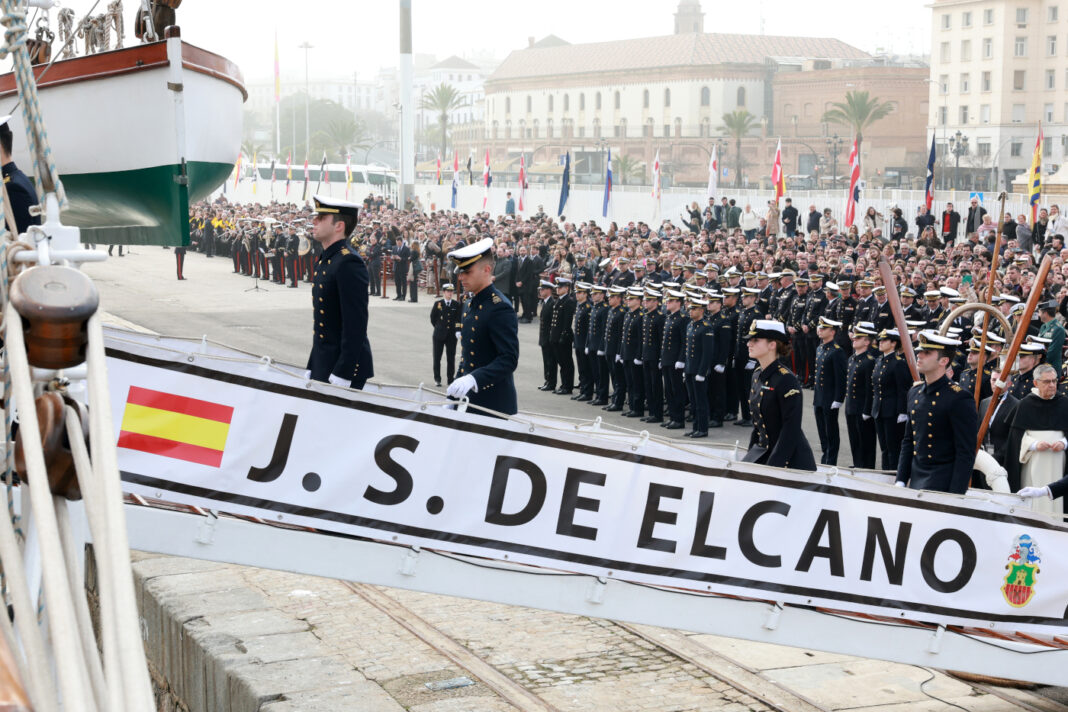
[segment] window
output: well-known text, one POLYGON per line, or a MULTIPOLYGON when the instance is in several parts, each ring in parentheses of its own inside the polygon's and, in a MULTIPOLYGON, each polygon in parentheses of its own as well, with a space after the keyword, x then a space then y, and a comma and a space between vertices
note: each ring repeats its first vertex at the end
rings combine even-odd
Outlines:
POLYGON ((621 106, 621 93, 617 90, 614 95, 614 107, 617 111, 621 106))
POLYGON ((1051 102, 1044 105, 1043 114, 1045 118, 1044 119, 1047 123, 1051 123, 1053 120, 1054 110, 1054 106, 1051 102))
POLYGON ((1047 11, 1047 18, 1048 22, 1057 22, 1059 18, 1058 17, 1058 6, 1050 6, 1047 11))
POLYGON ((649 92, 647 89, 643 91, 643 108, 649 108, 650 103, 649 92))
POLYGON ((991 144, 988 142, 978 142, 977 145, 977 156, 982 157, 989 157, 991 154, 991 144))
POLYGON ((1027 37, 1016 37, 1014 44, 1014 57, 1027 57, 1027 37))
POLYGON ((1051 35, 1047 37, 1047 56, 1056 56, 1057 52, 1057 35, 1051 35))
POLYGON ((960 61, 965 62, 971 60, 971 40, 962 40, 961 44, 960 53, 960 61))
POLYGON ((1025 104, 1014 104, 1012 107, 1012 123, 1022 123, 1025 119, 1025 104))
POLYGON ((554 110, 554 96, 549 94, 548 99, 548 111, 551 112, 554 110))
POLYGON ((553 123, 552 119, 547 119, 546 124, 546 133, 545 131, 546 138, 553 138, 553 123))
POLYGON ((985 9, 983 15, 983 19, 984 25, 992 25, 994 22, 994 9, 985 9))
POLYGON ((595 110, 600 111, 602 107, 602 97, 600 92, 595 93, 595 110))
POLYGON ((1055 70, 1051 69, 1045 71, 1045 86, 1046 90, 1051 90, 1055 89, 1056 82, 1055 77, 1055 70))
POLYGON ((969 115, 969 107, 965 105, 959 108, 959 124, 964 125, 968 123, 969 115))
POLYGON ((962 27, 966 28, 971 27, 972 23, 972 12, 962 12, 962 27))
POLYGON ((1012 142, 1010 145, 1010 157, 1020 157, 1022 154, 1022 142, 1012 142))
POLYGON ((701 106, 705 107, 710 106, 710 91, 709 87, 702 87, 700 96, 700 100, 701 106))
POLYGON ((526 98, 526 112, 531 114, 532 110, 532 97, 528 95, 526 98))
POLYGON ((985 71, 981 73, 981 92, 988 92, 992 91, 992 75, 990 71, 985 71))
POLYGON ((1015 70, 1013 74, 1013 90, 1023 90, 1025 87, 1026 70, 1015 70))
POLYGON ((671 128, 670 124, 663 124, 663 138, 671 138, 671 128))
POLYGON ((510 97, 506 97, 505 100, 505 114, 509 114, 511 110, 511 104, 510 97))
POLYGON ((566 94, 563 97, 563 108, 564 112, 570 111, 569 110, 569 96, 570 95, 566 94))
POLYGON ((584 112, 585 108, 585 97, 584 93, 580 93, 579 96, 579 110, 584 112))
POLYGON ((1044 137, 1042 145, 1042 157, 1052 157, 1052 137, 1044 137))
POLYGON ((944 74, 939 76, 939 82, 940 92, 943 96, 949 93, 949 74, 944 74))
POLYGON ((983 59, 989 59, 993 58, 993 38, 984 38, 982 45, 982 55, 983 59))
POLYGON ((990 117, 991 113, 989 104, 985 104, 980 106, 980 124, 990 124, 990 117))
POLYGON ((968 93, 970 89, 970 73, 962 73, 960 76, 960 93, 968 93))
POLYGON ((942 14, 941 17, 941 27, 943 30, 947 30, 951 28, 951 14, 942 14))
POLYGON ((947 107, 942 106, 938 108, 939 115, 938 122, 939 125, 944 126, 946 125, 948 120, 947 113, 947 107))
POLYGON ((739 87, 737 91, 737 107, 746 107, 746 91, 745 87, 739 87))
POLYGON ((950 42, 942 42, 940 45, 940 61, 944 63, 951 61, 950 42))
POLYGON ((539 126, 538 121, 536 118, 533 122, 531 132, 532 130, 532 138, 539 139, 539 126))
POLYGON ((671 107, 671 94, 670 89, 664 88, 664 107, 671 107))
POLYGON ((1028 21, 1028 8, 1016 8, 1016 23, 1019 25, 1026 25, 1028 21))

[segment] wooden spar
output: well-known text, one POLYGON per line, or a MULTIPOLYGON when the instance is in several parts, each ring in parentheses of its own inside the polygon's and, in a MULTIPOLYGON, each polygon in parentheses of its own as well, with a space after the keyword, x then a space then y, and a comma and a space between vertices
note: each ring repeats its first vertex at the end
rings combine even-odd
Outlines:
MULTIPOLYGON (((998 225, 988 280, 988 287, 986 297, 983 303, 988 305, 992 303, 995 278, 1002 239, 1004 210, 1007 194, 1003 191, 999 197, 999 211, 998 225)), ((984 316, 979 355, 978 354, 977 374, 974 392, 974 400, 978 409, 981 399, 981 389, 983 381, 983 371, 986 360, 987 335, 989 327, 990 315, 987 311, 984 316)))
POLYGON ((900 302, 900 293, 889 262, 884 255, 880 255, 878 265, 883 284, 886 288, 887 296, 896 327, 901 336, 900 340, 907 363, 914 382, 920 380, 913 349, 908 328, 900 302))
POLYGON ((1031 289, 1020 323, 1016 331, 1011 345, 1001 369, 999 381, 992 383, 993 391, 987 409, 979 428, 976 449, 981 448, 984 438, 994 411, 1003 391, 1004 375, 1010 372, 1027 333, 1028 326, 1041 298, 1046 278, 1052 264, 1052 257, 1048 254, 1043 260, 1031 289))

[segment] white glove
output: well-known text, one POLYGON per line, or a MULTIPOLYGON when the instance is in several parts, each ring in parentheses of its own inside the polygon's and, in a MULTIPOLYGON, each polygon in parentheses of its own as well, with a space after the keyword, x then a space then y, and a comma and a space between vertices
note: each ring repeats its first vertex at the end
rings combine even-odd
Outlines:
POLYGON ((304 380, 310 380, 311 376, 311 372, 309 368, 308 370, 305 370, 303 376, 304 380))
POLYGON ((598 350, 600 351, 597 351, 597 356, 599 356, 603 357, 605 354, 606 353, 602 350, 598 350))
POLYGON ((681 361, 679 361, 675 363, 675 367, 677 370, 681 370, 685 368, 685 363, 681 361))
POLYGON ((617 354, 615 357, 615 362, 619 363, 623 363, 623 359, 622 356, 617 354))
POLYGON ((345 387, 349 387, 351 380, 347 380, 335 375, 336 374, 331 373, 328 378, 328 382, 333 385, 345 387))
POLYGON ((590 351, 588 347, 586 348, 585 349, 585 354, 588 355, 589 355, 590 351))
POLYGON ((838 409, 841 407, 842 403, 837 401, 833 401, 831 405, 831 409, 834 410, 838 409))
POLYGON ((663 368, 662 363, 662 361, 658 361, 657 366, 658 369, 662 369, 663 368))
POLYGON ((471 375, 465 375, 456 379, 448 386, 447 395, 456 398, 463 398, 471 391, 478 392, 477 380, 471 375))
POLYGON ((1044 487, 1025 487, 1019 490, 1016 494, 1021 497, 1024 498, 1051 497, 1051 493, 1048 487, 1042 486, 1044 487))
POLYGON ((723 365, 716 365, 714 368, 715 372, 721 374, 725 372, 725 366, 723 365))
POLYGON ((695 375, 695 380, 699 382, 703 382, 707 379, 705 377, 700 375, 695 375))
POLYGON ((461 339, 461 331, 456 331, 455 334, 456 339, 459 340, 461 339))
POLYGON ((745 364, 745 370, 751 370, 755 369, 757 365, 757 360, 751 359, 745 364))
POLYGON ((906 486, 904 482, 900 481, 895 481, 894 487, 904 488, 906 486))
POLYGON ((634 359, 633 361, 634 365, 639 366, 643 365, 643 361, 639 359, 634 359))
POLYGON ((862 414, 862 420, 865 421, 871 420, 872 416, 867 414, 862 414))
POLYGON ((907 422, 908 418, 907 414, 901 414, 897 416, 897 418, 896 422, 900 424, 903 423, 907 422))

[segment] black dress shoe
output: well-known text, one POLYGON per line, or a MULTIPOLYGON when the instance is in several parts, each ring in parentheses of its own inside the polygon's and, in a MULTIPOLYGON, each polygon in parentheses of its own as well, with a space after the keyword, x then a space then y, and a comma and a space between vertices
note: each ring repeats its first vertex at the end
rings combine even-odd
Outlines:
POLYGON ((615 405, 611 405, 606 407, 603 409, 609 412, 617 412, 622 411, 622 406, 615 405))
POLYGON ((723 425, 722 421, 714 421, 714 420, 709 422, 709 427, 712 428, 719 428, 723 427, 723 425))
POLYGON ((684 423, 677 421, 672 421, 663 425, 666 429, 671 430, 683 429, 685 427, 684 423))
POLYGON ((708 437, 708 431, 696 431, 689 434, 689 437, 696 439, 699 438, 704 438, 708 437))
POLYGON ((650 424, 663 424, 664 422, 663 418, 648 417, 650 418, 644 418, 643 421, 650 424))
POLYGON ((442 382, 439 380, 437 381, 435 381, 435 385, 440 388, 442 386, 442 382))
POLYGON ((576 397, 573 397, 574 400, 581 402, 592 401, 593 397, 587 394, 580 394, 576 397))
POLYGON ((633 411, 628 411, 621 414, 625 417, 638 418, 642 418, 644 415, 643 411, 635 411, 631 410, 633 411))
POLYGON ((694 416, 690 415, 685 417, 685 422, 690 423, 694 422, 694 416))
POLYGON ((551 391, 555 390, 555 386, 551 386, 547 384, 543 384, 542 386, 538 387, 538 390, 543 391, 551 391))
POLYGON ((555 394, 562 395, 570 395, 574 392, 572 388, 566 388, 560 387, 554 391, 555 394))
POLYGON ((576 394, 571 397, 571 400, 573 400, 577 401, 581 399, 583 395, 580 391, 580 393, 576 394))
POLYGON ((736 420, 737 415, 731 414, 727 414, 723 417, 724 421, 732 421, 736 420))
POLYGON ((735 426, 746 427, 752 427, 752 422, 747 419, 742 419, 738 420, 734 423, 735 426))
POLYGON ((659 423, 660 427, 664 428, 671 424, 673 421, 668 420, 670 421, 663 421, 659 423))
POLYGON ((599 399, 593 399, 588 402, 588 405, 595 406, 607 406, 607 400, 599 399))

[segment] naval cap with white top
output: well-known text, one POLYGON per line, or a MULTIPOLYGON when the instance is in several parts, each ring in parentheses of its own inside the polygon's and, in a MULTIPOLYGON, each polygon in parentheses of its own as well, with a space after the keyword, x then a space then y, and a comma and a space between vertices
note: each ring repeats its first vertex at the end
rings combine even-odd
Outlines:
POLYGON ((486 237, 470 245, 459 248, 448 253, 447 257, 453 261, 458 272, 464 272, 479 261, 487 257, 492 256, 492 249, 494 242, 492 238, 486 237))
POLYGON ((748 335, 748 339, 764 338, 784 342, 788 342, 785 326, 782 322, 774 320, 757 319, 753 322, 748 335))

